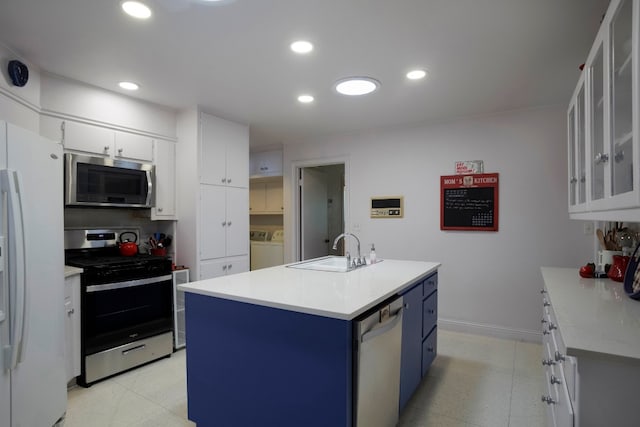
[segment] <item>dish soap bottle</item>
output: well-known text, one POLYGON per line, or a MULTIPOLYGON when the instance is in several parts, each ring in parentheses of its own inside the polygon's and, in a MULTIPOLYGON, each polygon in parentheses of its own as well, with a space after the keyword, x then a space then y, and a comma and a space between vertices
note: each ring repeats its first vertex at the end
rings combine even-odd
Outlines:
POLYGON ((372 244, 369 256, 370 264, 372 264, 376 263, 376 254, 374 244, 372 244))

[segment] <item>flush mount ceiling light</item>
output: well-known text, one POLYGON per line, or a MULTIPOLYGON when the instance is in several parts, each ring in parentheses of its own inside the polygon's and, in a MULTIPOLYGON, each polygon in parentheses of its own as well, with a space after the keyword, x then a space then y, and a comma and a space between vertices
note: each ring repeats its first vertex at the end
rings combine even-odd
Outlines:
POLYGON ((311 103, 314 101, 314 96, 305 94, 303 95, 298 96, 298 101, 301 103, 306 103, 304 104, 311 103))
POLYGON ((313 49, 313 44, 307 41, 303 40, 299 40, 292 43, 291 42, 290 48, 293 52, 301 54, 305 54, 311 52, 313 49))
POLYGON ((137 1, 124 1, 121 6, 124 12, 133 17, 139 19, 148 19, 151 15, 151 11, 149 7, 142 3, 137 1))
POLYGON ((380 87, 380 82, 370 77, 347 77, 336 82, 335 89, 338 93, 351 96, 356 96, 368 94, 376 90, 380 87))
POLYGON ((135 83, 131 82, 124 81, 119 83, 119 86, 123 89, 132 91, 137 90, 139 89, 139 85, 135 83))
POLYGON ((412 70, 407 73, 406 77, 411 80, 417 80, 422 79, 426 77, 427 73, 425 70, 419 69, 415 69, 417 70, 412 70))

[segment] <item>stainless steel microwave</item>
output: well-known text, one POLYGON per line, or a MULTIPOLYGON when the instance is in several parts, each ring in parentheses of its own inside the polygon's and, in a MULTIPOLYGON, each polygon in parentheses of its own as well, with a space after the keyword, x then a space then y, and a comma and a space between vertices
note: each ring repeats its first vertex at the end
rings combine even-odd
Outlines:
POLYGON ((140 208, 149 208, 153 206, 154 196, 155 168, 153 164, 74 154, 65 153, 65 206, 131 207, 140 208))

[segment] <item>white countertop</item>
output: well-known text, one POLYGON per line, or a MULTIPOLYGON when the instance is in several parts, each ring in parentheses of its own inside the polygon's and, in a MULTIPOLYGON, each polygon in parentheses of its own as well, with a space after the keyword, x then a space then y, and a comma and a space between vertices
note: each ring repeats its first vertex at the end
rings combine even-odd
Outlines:
POLYGON ((345 273, 297 269, 280 266, 263 269, 184 284, 178 287, 183 291, 276 308, 340 319, 350 320, 418 280, 426 277, 437 270, 441 263, 431 262, 392 260, 384 261, 345 273))
POLYGON ((65 265, 65 278, 69 277, 73 275, 80 274, 84 271, 82 270, 84 269, 75 267, 65 265))
POLYGON ((575 356, 587 355, 614 356, 640 360, 640 301, 629 298, 626 294, 622 283, 606 279, 591 279, 579 277, 577 268, 554 268, 542 267, 543 278, 562 338, 567 348, 567 354, 575 356))

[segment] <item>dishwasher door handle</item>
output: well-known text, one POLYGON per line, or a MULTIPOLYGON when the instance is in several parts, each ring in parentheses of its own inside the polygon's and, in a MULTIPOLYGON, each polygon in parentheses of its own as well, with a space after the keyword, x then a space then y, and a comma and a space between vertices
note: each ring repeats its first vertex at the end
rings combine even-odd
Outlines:
POLYGON ((402 307, 397 311, 395 316, 391 317, 385 322, 378 325, 373 329, 367 332, 361 336, 361 343, 372 339, 393 329, 402 319, 402 313, 403 309, 402 307))

